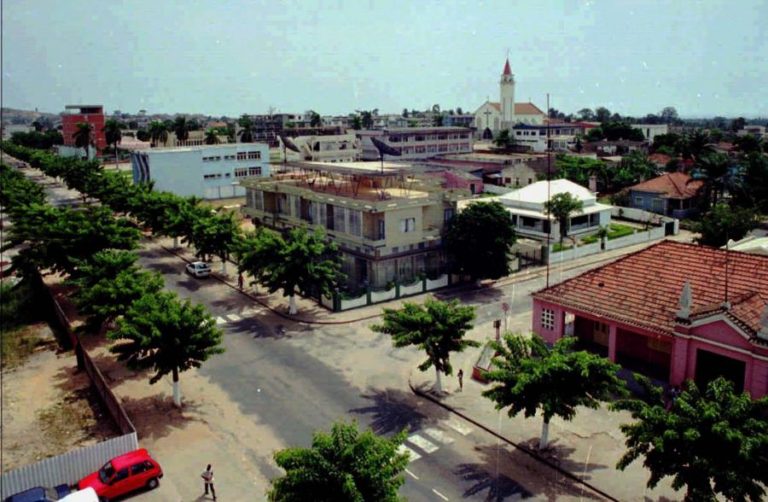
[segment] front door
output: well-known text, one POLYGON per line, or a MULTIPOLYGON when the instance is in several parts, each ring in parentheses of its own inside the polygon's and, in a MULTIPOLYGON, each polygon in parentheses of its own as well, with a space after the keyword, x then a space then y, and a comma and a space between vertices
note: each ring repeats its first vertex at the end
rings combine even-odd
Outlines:
POLYGON ((700 389, 705 388, 708 383, 721 376, 734 383, 735 391, 739 393, 743 391, 744 387, 745 371, 746 367, 745 362, 734 359, 698 348, 697 353, 695 382, 700 389))

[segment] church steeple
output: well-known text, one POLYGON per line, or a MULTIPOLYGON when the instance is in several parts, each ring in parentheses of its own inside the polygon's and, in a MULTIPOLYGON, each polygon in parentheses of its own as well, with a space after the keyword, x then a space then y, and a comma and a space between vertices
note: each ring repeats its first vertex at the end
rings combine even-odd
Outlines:
POLYGON ((515 83, 508 57, 507 57, 501 77, 500 82, 500 96, 501 118, 501 129, 509 129, 513 126, 515 121, 514 112, 514 91, 515 83))

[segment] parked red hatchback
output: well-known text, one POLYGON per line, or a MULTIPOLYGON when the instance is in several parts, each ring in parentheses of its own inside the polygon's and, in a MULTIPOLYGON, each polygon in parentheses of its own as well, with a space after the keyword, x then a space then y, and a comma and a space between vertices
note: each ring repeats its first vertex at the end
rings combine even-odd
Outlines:
POLYGON ((143 488, 153 489, 157 487, 163 475, 161 467, 149 454, 146 449, 140 449, 117 457, 106 463, 102 468, 79 481, 77 488, 81 490, 91 486, 102 500, 109 500, 143 488))

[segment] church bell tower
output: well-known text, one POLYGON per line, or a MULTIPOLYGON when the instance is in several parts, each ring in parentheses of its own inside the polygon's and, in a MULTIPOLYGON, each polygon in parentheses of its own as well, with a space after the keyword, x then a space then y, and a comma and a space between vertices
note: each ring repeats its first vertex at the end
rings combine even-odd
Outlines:
POLYGON ((508 58, 507 58, 500 81, 500 95, 501 117, 501 129, 511 129, 515 122, 514 105, 514 93, 515 83, 508 58))

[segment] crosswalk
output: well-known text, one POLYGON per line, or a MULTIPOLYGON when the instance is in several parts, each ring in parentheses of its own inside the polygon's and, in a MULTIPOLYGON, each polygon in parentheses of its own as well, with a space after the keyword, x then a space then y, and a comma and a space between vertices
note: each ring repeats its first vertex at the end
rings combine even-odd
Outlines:
POLYGON ((243 319, 240 315, 236 314, 225 314, 224 316, 220 316, 216 317, 216 324, 219 325, 227 324, 231 322, 238 322, 243 319))
POLYGON ((455 418, 451 418, 440 422, 439 426, 428 427, 412 433, 406 438, 405 443, 399 446, 398 453, 406 453, 409 457, 409 462, 413 462, 419 459, 424 455, 428 455, 437 451, 442 446, 446 446, 451 444, 456 440, 447 429, 466 437, 473 429, 455 418))

